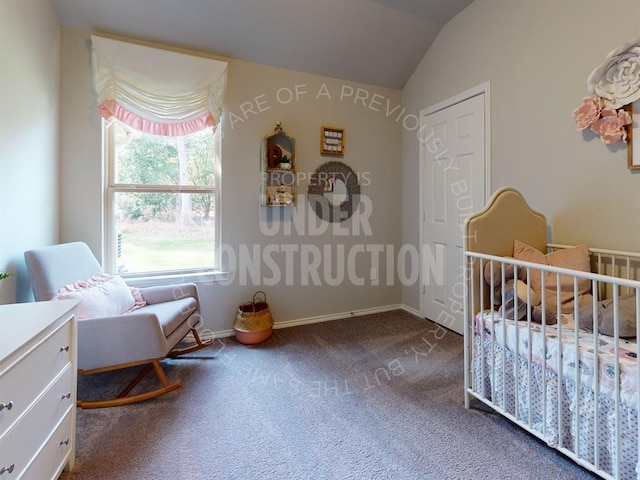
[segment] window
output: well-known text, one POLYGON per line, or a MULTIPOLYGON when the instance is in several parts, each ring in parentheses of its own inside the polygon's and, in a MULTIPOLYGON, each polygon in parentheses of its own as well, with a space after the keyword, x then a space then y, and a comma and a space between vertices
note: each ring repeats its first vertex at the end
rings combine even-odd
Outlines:
POLYGON ((105 270, 124 275, 141 276, 212 272, 219 269, 220 233, 220 130, 218 126, 223 110, 223 102, 227 73, 227 63, 200 55, 190 55, 92 35, 92 72, 98 110, 103 119, 103 134, 105 177, 105 270))
POLYGON ((167 137, 138 131, 113 118, 104 122, 106 153, 107 200, 105 208, 107 260, 110 271, 124 275, 159 274, 213 271, 218 267, 217 254, 219 243, 219 162, 220 128, 215 134, 212 128, 181 136, 167 137))

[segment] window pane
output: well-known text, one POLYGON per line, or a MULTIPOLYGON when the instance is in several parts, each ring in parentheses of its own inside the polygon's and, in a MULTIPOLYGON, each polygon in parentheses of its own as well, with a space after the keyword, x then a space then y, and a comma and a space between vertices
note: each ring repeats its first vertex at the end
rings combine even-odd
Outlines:
POLYGON ((114 127, 116 131, 115 137, 116 155, 114 182, 118 184, 177 185, 188 185, 213 186, 214 180, 215 136, 211 128, 185 136, 179 137, 166 137, 149 134, 133 130, 118 122, 114 127))
POLYGON ((214 194, 156 193, 115 193, 116 221, 116 262, 118 273, 134 273, 180 271, 192 269, 215 268, 215 215, 214 194))

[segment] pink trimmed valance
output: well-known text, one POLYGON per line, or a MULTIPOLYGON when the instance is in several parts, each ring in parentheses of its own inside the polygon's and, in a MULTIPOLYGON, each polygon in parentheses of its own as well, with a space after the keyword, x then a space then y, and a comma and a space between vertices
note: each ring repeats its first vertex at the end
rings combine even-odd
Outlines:
POLYGON ((217 125, 222 115, 227 63, 206 58, 188 55, 92 36, 92 61, 93 77, 100 114, 105 118, 114 117, 137 130, 159 135, 170 136, 184 135, 217 125))
POLYGON ((97 106, 101 116, 107 119, 113 117, 128 125, 136 130, 141 131, 155 135, 168 136, 173 137, 187 135, 211 127, 215 129, 217 125, 210 113, 206 112, 201 115, 201 117, 176 123, 162 123, 149 120, 133 113, 111 100, 108 100, 97 106))

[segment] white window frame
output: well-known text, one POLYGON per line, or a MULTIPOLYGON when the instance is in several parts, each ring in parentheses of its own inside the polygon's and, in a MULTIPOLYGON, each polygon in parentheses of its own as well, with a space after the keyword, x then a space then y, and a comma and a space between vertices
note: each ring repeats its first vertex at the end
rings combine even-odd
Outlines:
POLYGON ((214 181, 214 186, 209 187, 176 185, 142 185, 120 184, 115 183, 115 140, 113 120, 102 119, 103 178, 104 182, 103 215, 103 245, 104 271, 117 274, 117 260, 116 247, 117 237, 114 198, 116 193, 126 192, 185 193, 208 193, 214 195, 214 256, 215 266, 208 268, 177 270, 162 272, 120 274, 131 285, 140 287, 151 285, 158 285, 164 279, 166 283, 203 280, 226 280, 229 275, 221 270, 221 243, 222 239, 221 224, 221 141, 222 137, 220 124, 215 132, 214 181))

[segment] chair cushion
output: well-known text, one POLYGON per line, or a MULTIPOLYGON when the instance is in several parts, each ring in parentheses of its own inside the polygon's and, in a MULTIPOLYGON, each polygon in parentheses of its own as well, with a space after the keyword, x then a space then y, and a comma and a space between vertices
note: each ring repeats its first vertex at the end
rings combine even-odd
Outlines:
POLYGON ((151 313, 156 315, 162 327, 163 332, 166 338, 183 323, 197 308, 197 301, 192 297, 187 297, 176 300, 155 304, 147 305, 131 313, 151 313))

